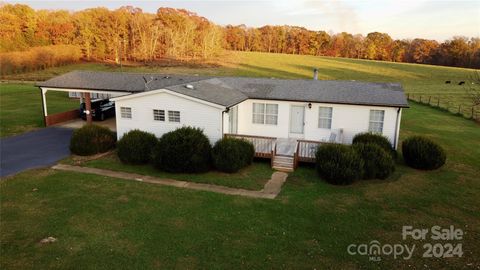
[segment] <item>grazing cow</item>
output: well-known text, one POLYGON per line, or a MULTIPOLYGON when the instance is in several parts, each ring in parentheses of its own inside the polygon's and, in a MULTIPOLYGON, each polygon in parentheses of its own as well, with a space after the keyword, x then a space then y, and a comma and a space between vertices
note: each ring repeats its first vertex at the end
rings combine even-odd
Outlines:
POLYGON ((450 84, 451 82, 452 81, 449 80, 445 81, 445 84, 450 84))
POLYGON ((461 81, 457 84, 460 85, 464 85, 466 83, 463 81, 461 81))

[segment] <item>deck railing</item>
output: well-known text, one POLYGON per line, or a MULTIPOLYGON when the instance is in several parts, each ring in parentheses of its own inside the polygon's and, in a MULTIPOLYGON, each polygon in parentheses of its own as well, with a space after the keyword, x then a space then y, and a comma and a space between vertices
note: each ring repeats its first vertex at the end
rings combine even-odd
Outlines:
POLYGON ((294 156, 294 168, 295 170, 298 166, 299 160, 299 148, 300 144, 298 140, 296 142, 294 156))
POLYGON ((254 136, 254 135, 232 134, 229 133, 224 135, 226 137, 230 137, 242 139, 246 140, 250 142, 254 145, 255 149, 255 157, 268 158, 272 158, 275 147, 276 138, 274 137, 254 136))
POLYGON ((296 163, 297 162, 315 162, 315 154, 317 149, 320 144, 323 144, 327 142, 325 142, 306 140, 297 140, 296 163))

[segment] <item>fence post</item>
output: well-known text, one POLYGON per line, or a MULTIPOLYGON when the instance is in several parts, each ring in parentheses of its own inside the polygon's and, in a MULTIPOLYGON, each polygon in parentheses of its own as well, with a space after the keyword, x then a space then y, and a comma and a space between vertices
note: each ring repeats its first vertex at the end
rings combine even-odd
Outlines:
POLYGON ((431 97, 432 96, 429 96, 428 103, 430 106, 431 97))
POLYGON ((440 98, 437 98, 437 107, 441 107, 439 106, 440 102, 440 98))
POLYGON ((422 95, 420 95, 420 97, 419 102, 422 103, 422 95))
POLYGON ((458 113, 461 114, 461 104, 460 104, 458 109, 458 113))

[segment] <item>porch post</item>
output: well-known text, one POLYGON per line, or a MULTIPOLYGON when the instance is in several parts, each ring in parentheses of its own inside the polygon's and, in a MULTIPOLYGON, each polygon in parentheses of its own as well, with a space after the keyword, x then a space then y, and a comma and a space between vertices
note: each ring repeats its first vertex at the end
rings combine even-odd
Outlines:
POLYGON ((46 117, 48 115, 47 110, 46 96, 47 90, 42 88, 42 100, 44 115, 46 117))
POLYGON ((86 114, 87 124, 91 124, 92 123, 91 106, 91 102, 90 93, 86 92, 87 93, 83 93, 85 101, 85 106, 86 114))
POLYGON ((41 89, 42 102, 42 106, 44 121, 44 125, 46 128, 47 124, 47 118, 46 120, 48 113, 47 115, 47 111, 46 94, 47 90, 43 88, 39 88, 41 89))

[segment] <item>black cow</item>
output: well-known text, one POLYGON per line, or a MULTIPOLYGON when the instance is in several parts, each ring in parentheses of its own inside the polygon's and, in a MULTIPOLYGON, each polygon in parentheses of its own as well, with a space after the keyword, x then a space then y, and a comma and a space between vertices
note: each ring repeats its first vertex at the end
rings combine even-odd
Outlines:
POLYGON ((460 85, 464 85, 466 83, 463 81, 461 81, 457 84, 460 85))
POLYGON ((452 81, 449 80, 445 81, 445 84, 450 84, 451 82, 452 81))

